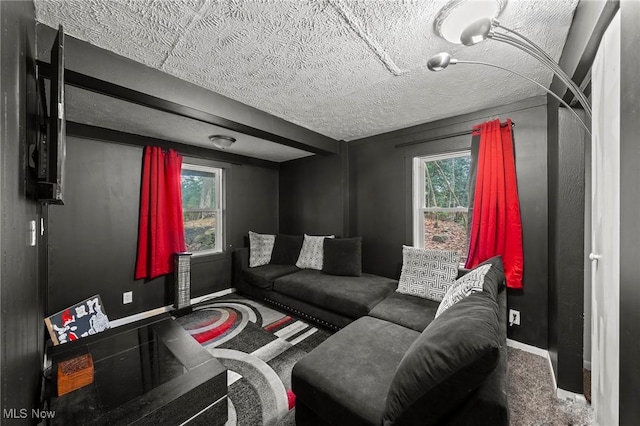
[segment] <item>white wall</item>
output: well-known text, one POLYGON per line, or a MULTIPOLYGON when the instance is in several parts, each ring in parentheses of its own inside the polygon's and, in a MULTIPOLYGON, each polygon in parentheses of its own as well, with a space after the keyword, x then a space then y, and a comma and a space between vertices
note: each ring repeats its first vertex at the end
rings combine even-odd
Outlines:
POLYGON ((592 262, 592 395, 596 425, 607 426, 619 424, 620 334, 620 111, 620 14, 618 13, 611 23, 602 41, 592 68, 593 107, 592 168, 592 243, 591 252, 601 256, 600 260, 592 262))

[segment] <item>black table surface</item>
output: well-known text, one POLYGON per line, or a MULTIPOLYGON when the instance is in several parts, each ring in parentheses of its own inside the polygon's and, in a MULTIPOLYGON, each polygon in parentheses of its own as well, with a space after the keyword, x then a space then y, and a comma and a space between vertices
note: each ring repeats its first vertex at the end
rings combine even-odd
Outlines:
MULTIPOLYGON (((180 423, 227 397, 226 368, 196 341, 167 314, 116 328, 72 342, 51 347, 49 353, 53 364, 52 379, 48 382, 49 409, 56 412, 50 424, 72 425, 77 424, 151 424, 155 421, 166 421, 167 416, 171 416, 171 423, 180 423), (94 367, 94 380, 92 384, 58 397, 56 379, 58 363, 87 352, 92 355, 94 367)), ((221 423, 226 422, 225 400, 218 408, 221 423)))

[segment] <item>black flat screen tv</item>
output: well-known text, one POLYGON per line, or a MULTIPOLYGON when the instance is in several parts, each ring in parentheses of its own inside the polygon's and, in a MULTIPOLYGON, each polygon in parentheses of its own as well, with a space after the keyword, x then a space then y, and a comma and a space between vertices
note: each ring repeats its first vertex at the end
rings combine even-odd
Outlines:
MULTIPOLYGON (((65 89, 64 33, 63 27, 59 26, 58 33, 51 48, 50 85, 48 108, 48 115, 45 111, 45 120, 39 139, 35 154, 37 158, 36 165, 37 172, 36 191, 36 198, 44 203, 64 204, 64 190, 66 150, 65 109, 64 107, 65 89)), ((43 106, 46 111, 46 101, 43 106)))

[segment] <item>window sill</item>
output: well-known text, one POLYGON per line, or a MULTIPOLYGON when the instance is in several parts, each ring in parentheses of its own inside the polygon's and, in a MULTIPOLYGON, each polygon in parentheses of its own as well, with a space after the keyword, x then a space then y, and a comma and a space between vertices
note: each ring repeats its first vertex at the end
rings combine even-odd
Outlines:
POLYGON ((224 251, 204 251, 202 252, 196 252, 191 255, 192 259, 196 264, 200 261, 207 261, 225 258, 229 256, 229 253, 224 251))

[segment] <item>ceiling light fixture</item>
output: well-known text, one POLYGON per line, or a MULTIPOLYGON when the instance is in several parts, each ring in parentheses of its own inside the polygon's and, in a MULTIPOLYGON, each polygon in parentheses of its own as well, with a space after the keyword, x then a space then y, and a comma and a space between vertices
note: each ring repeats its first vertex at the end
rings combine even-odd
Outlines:
POLYGON ((512 73, 521 77, 537 85, 558 100, 563 105, 571 111, 582 125, 591 137, 591 132, 589 128, 586 124, 573 108, 569 105, 559 96, 535 80, 520 73, 501 66, 485 62, 477 61, 465 61, 452 58, 450 54, 446 52, 442 52, 433 56, 428 60, 427 65, 428 69, 435 72, 444 70, 446 68, 450 65, 461 64, 467 64, 482 65, 492 67, 512 73))
POLYGON ((452 43, 460 44, 462 30, 481 17, 492 18, 497 18, 502 12, 507 3, 507 0, 452 0, 445 5, 438 13, 434 22, 434 30, 437 35, 452 43))
POLYGON ((495 19, 483 18, 474 22, 463 30, 461 36, 461 40, 464 45, 471 46, 488 39, 494 40, 508 44, 517 48, 535 58, 552 71, 557 78, 562 81, 578 100, 584 109, 590 121, 592 117, 591 105, 588 99, 582 91, 560 67, 558 63, 553 59, 541 48, 529 39, 516 31, 503 26, 495 19), (512 34, 496 32, 496 29, 501 29, 512 34))
POLYGON ((210 138, 209 139, 213 144, 214 146, 220 149, 226 149, 230 147, 236 142, 236 139, 230 136, 222 135, 212 135, 208 137, 210 138))

